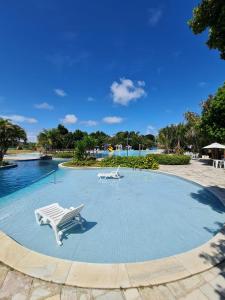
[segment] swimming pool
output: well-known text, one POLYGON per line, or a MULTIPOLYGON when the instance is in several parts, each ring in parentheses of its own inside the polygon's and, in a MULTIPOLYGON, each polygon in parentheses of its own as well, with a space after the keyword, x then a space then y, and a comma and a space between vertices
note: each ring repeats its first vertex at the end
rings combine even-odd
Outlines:
POLYGON ((96 155, 97 158, 101 158, 111 156, 123 156, 121 157, 128 156, 146 156, 148 154, 162 153, 165 150, 160 149, 142 150, 135 150, 131 149, 132 150, 116 150, 109 152, 111 151, 101 151, 98 153, 96 155))
POLYGON ((18 161, 16 162, 18 166, 16 168, 10 169, 0 170, 0 203, 2 197, 22 188, 31 184, 52 172, 58 169, 58 164, 63 160, 36 160, 34 161, 18 161))
POLYGON ((218 199, 201 186, 179 178, 155 172, 143 171, 135 171, 128 169, 122 169, 121 173, 124 177, 120 180, 97 180, 97 173, 104 170, 94 169, 79 170, 59 169, 54 173, 28 186, 0 199, 0 229, 23 245, 33 250, 52 256, 79 261, 97 263, 108 263, 137 262, 166 257, 189 250, 198 246, 209 240, 217 233, 224 222, 225 209, 218 199), (84 232, 78 227, 71 230, 63 241, 63 246, 57 246, 53 231, 49 226, 38 226, 35 220, 34 210, 38 208, 56 201, 64 207, 77 206, 82 203, 86 204, 81 214, 86 220, 84 232))

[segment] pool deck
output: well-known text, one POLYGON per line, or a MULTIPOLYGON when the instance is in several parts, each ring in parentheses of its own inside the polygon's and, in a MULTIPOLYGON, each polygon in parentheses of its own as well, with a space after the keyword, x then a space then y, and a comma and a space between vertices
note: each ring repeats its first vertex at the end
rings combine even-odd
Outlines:
MULTIPOLYGON (((67 261, 45 256, 26 249, 11 239, 3 233, 0 234, 0 261, 4 264, 0 265, 0 299, 39 299, 119 299, 135 300, 142 299, 220 299, 225 299, 225 258, 225 230, 222 229, 212 240, 202 246, 185 253, 163 259, 141 263, 125 264, 90 264, 67 261)), ((221 201, 225 203, 225 170, 214 168, 198 161, 193 161, 189 166, 161 166, 160 171, 183 177, 196 182, 206 187, 216 195, 221 201)))

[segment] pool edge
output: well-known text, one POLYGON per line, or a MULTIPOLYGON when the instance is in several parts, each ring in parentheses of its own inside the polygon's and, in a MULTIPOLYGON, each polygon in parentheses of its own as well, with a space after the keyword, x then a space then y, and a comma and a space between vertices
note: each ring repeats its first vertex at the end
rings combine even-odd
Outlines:
MULTIPOLYGON (((164 258, 144 262, 130 263, 108 264, 86 263, 66 260, 52 257, 30 250, 19 244, 4 233, 0 231, 0 241, 1 245, 0 252, 0 261, 4 264, 24 274, 47 281, 65 285, 86 288, 102 288, 107 289, 144 287, 144 286, 164 284, 186 278, 203 272, 210 269, 225 260, 225 252, 220 250, 225 243, 225 226, 220 232, 219 232, 210 240, 204 244, 187 252, 164 258)), ((162 171, 153 171, 172 175, 196 183, 204 187, 211 192, 224 204, 224 200, 217 192, 212 190, 206 185, 198 181, 191 180, 179 175, 174 175, 173 173, 162 171)), ((72 167, 67 167, 63 166, 63 168, 74 168, 72 167)))
POLYGON ((86 263, 67 260, 51 257, 28 249, 18 243, 2 232, 0 232, 0 241, 1 245, 0 256, 0 261, 4 264, 22 273, 32 277, 51 282, 65 285, 86 288, 102 288, 106 289, 129 288, 149 286, 164 284, 186 278, 203 272, 210 269, 221 262, 225 259, 225 253, 221 254, 220 245, 225 243, 225 228, 212 239, 201 246, 186 252, 173 256, 160 259, 137 263, 102 264, 92 263, 86 263), (214 260, 207 259, 213 256, 214 260))

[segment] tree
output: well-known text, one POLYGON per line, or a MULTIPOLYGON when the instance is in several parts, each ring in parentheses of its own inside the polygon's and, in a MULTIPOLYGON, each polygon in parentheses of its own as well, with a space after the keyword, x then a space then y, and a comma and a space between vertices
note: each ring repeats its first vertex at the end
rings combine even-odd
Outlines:
POLYGON ((199 153, 204 145, 204 137, 202 133, 201 126, 201 116, 193 112, 189 112, 189 111, 184 114, 186 122, 186 132, 185 134, 187 142, 187 146, 189 149, 189 146, 194 153, 199 153))
POLYGON ((46 150, 44 151, 50 150, 52 143, 50 135, 48 130, 45 129, 41 132, 40 132, 37 138, 38 142, 38 144, 44 148, 46 150))
POLYGON ((89 152, 94 149, 96 145, 96 141, 93 137, 89 136, 85 136, 83 139, 83 143, 84 143, 86 151, 90 151, 89 152))
POLYGON ((26 142, 27 137, 26 136, 26 132, 20 126, 13 124, 8 120, 3 120, 5 119, 0 118, 0 164, 2 163, 4 156, 6 153, 9 147, 14 146, 18 146, 21 141, 26 142))
POLYGON ((83 160, 87 159, 88 156, 91 150, 96 146, 96 140, 89 136, 85 136, 82 140, 80 140, 75 143, 75 147, 74 158, 78 160, 83 160))
POLYGON ((175 137, 176 141, 176 145, 174 149, 177 154, 182 154, 184 150, 186 147, 186 140, 185 135, 186 131, 186 127, 183 123, 179 123, 175 128, 176 128, 176 133, 175 137))
MULTIPOLYGON (((74 146, 74 142, 76 138, 73 133, 68 131, 69 130, 62 125, 60 123, 56 128, 48 129, 50 130, 45 129, 41 132, 39 133, 38 138, 38 144, 42 146, 45 150, 54 150, 58 149, 59 150, 73 148, 74 146)), ((83 137, 83 133, 81 131, 82 135, 83 137)))
MULTIPOLYGON (((131 137, 129 136, 129 132, 127 131, 121 131, 117 132, 113 137, 110 138, 108 142, 113 145, 116 146, 114 145, 119 145, 121 144, 124 148, 127 144, 127 138, 131 137)), ((129 140, 128 141, 129 143, 129 140)))
POLYGON ((109 135, 108 135, 102 131, 98 131, 90 133, 90 137, 94 138, 96 141, 96 146, 100 147, 101 149, 107 142, 108 144, 109 137, 110 139, 109 135))
POLYGON ((208 136, 209 140, 209 142, 215 142, 225 143, 225 82, 224 85, 220 88, 218 90, 214 96, 209 96, 207 100, 202 103, 202 110, 201 127, 204 134, 208 136))
POLYGON ((47 150, 62 149, 64 145, 63 140, 63 136, 62 136, 57 128, 52 128, 54 129, 48 129, 50 130, 44 129, 38 136, 38 144, 41 145, 47 152, 47 150))
POLYGON ((192 30, 194 34, 199 34, 209 28, 208 40, 206 44, 207 44, 210 49, 218 49, 220 52, 221 59, 225 59, 225 0, 203 0, 193 11, 193 17, 188 23, 192 30))
POLYGON ((65 126, 61 124, 59 124, 57 128, 58 131, 60 135, 67 135, 69 132, 67 128, 65 128, 65 126))
POLYGON ((181 123, 180 123, 176 125, 173 124, 159 130, 158 141, 161 147, 165 147, 166 153, 175 152, 180 155, 187 146, 185 135, 186 133, 186 128, 185 124, 181 123))
POLYGON ((176 137, 176 125, 175 125, 171 124, 173 125, 167 126, 159 130, 158 139, 158 141, 161 147, 163 147, 166 151, 166 153, 168 153, 172 152, 175 148, 177 144, 176 137))
POLYGON ((78 141, 82 140, 84 137, 85 136, 87 136, 87 132, 82 131, 78 129, 75 131, 74 130, 73 137, 74 135, 74 140, 75 142, 78 141))
POLYGON ((143 138, 143 142, 142 142, 144 147, 146 148, 150 148, 151 147, 156 146, 156 140, 154 135, 152 134, 146 134, 148 135, 143 135, 142 138, 143 138))
POLYGON ((85 160, 86 158, 86 153, 85 142, 84 144, 83 140, 79 140, 81 141, 77 141, 76 144, 74 154, 74 159, 80 161, 85 160))
POLYGON ((72 132, 69 132, 64 136, 63 141, 64 139, 64 148, 67 149, 73 149, 74 147, 74 136, 72 132))

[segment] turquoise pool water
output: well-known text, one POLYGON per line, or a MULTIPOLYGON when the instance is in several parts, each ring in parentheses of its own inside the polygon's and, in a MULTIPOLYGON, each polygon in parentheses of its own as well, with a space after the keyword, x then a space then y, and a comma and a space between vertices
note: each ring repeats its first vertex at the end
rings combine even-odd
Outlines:
POLYGON ((216 197, 200 186, 176 177, 165 175, 160 173, 144 171, 135 171, 128 169, 120 170, 123 177, 119 180, 108 180, 98 181, 97 173, 104 170, 69 170, 60 169, 54 173, 30 185, 15 192, 0 198, 0 229, 23 245, 33 250, 52 256, 80 261, 99 263, 139 262, 169 256, 189 250, 206 242, 216 234, 225 220, 225 209, 216 197), (34 209, 53 203, 57 202, 64 207, 77 206, 82 203, 86 204, 81 214, 86 219, 84 232, 78 227, 73 229, 65 236, 61 247, 57 245, 52 229, 47 225, 40 226, 35 222, 34 209))
POLYGON ((5 169, 0 170, 0 197, 7 195, 22 188, 31 184, 45 176, 50 173, 58 169, 58 165, 61 160, 37 160, 35 161, 16 161, 18 167, 11 169, 5 169))
POLYGON ((102 151, 97 154, 96 153, 96 157, 100 158, 104 157, 113 156, 123 156, 121 157, 128 156, 146 156, 148 154, 156 153, 160 153, 164 150, 157 149, 153 149, 151 150, 140 150, 142 151, 136 150, 116 150, 111 152, 109 151, 102 151))

